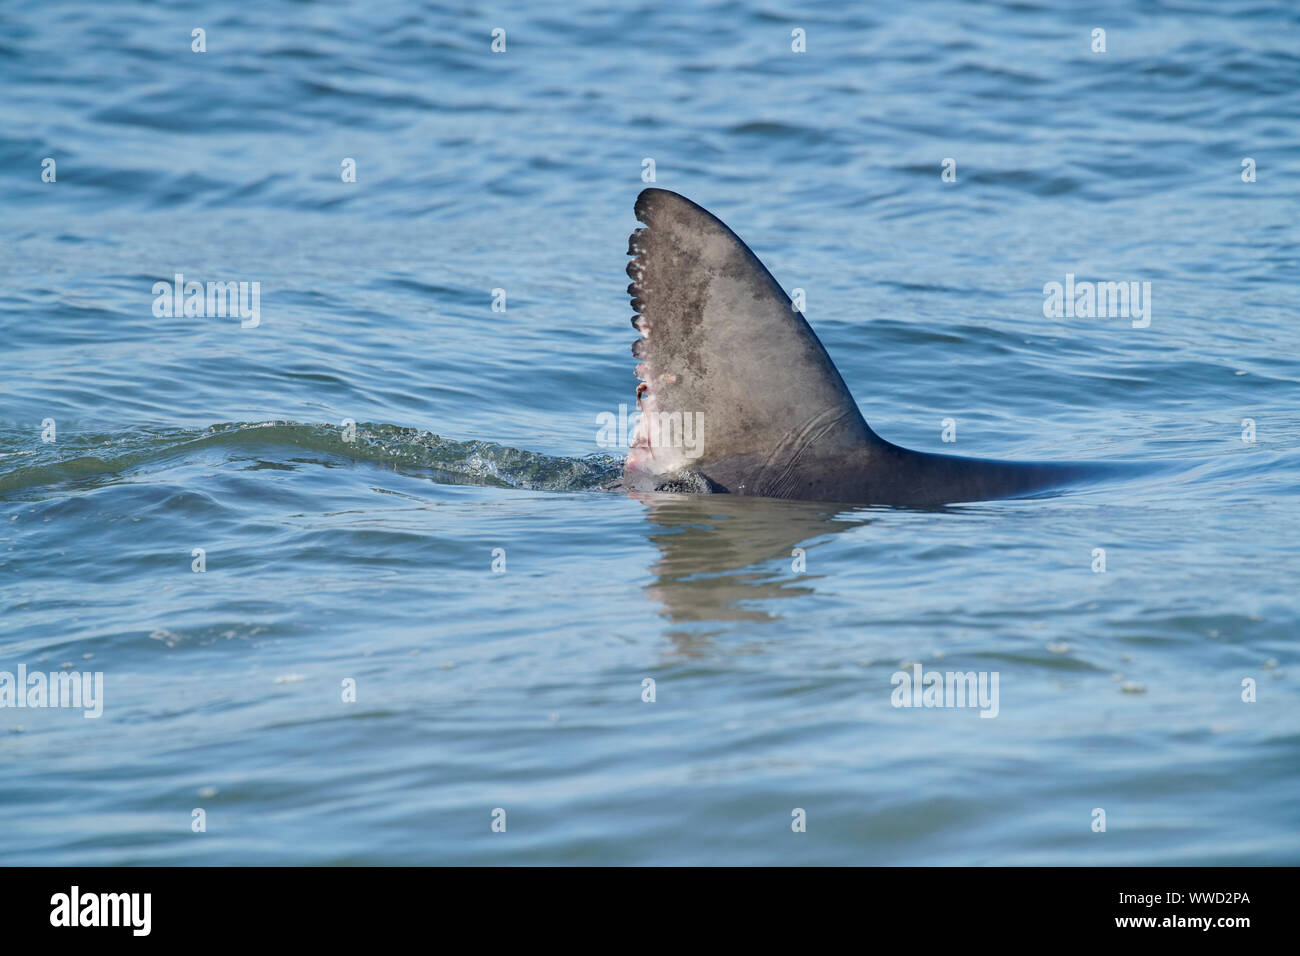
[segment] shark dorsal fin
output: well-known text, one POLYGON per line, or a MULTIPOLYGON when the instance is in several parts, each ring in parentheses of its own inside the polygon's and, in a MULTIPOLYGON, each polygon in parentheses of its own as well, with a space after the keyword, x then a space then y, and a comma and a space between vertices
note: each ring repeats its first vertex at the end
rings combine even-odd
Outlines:
POLYGON ((698 205, 671 191, 651 187, 640 194, 635 205, 636 218, 647 225, 630 236, 628 272, 636 327, 644 336, 634 343, 642 421, 628 459, 626 477, 630 487, 715 490, 780 497, 817 497, 817 487, 829 462, 859 453, 875 439, 821 342, 761 261, 724 223, 698 205))

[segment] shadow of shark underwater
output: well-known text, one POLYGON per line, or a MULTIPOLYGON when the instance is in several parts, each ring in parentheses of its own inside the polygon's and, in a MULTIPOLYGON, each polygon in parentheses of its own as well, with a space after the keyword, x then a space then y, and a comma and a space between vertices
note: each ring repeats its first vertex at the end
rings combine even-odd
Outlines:
POLYGON ((722 221, 683 195, 650 187, 639 194, 634 213, 645 226, 631 233, 628 249, 632 324, 643 336, 633 344, 641 414, 624 467, 621 490, 727 494, 813 501, 914 507, 1059 494, 1082 484, 1133 473, 1134 462, 1020 462, 970 458, 909 450, 882 439, 868 425, 822 343, 762 262, 722 221), (699 434, 688 434, 691 423, 699 423, 699 434))

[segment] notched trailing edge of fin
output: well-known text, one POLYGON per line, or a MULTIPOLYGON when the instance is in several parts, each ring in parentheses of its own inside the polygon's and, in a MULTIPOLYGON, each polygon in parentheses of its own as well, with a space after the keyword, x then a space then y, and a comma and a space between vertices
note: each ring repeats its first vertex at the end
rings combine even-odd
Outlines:
MULTIPOLYGON (((624 269, 630 280, 627 289, 633 311, 630 324, 641 334, 631 345, 630 350, 637 364, 633 373, 638 380, 636 390, 636 409, 645 414, 646 408, 642 400, 649 393, 651 373, 649 360, 651 320, 646 314, 651 301, 646 283, 650 252, 650 226, 647 215, 647 191, 642 191, 634 207, 637 219, 646 225, 638 227, 629 235, 627 253, 631 258, 624 269)), ((684 473, 660 475, 656 483, 641 488, 658 492, 707 493, 712 490, 710 482, 701 476, 684 473)), ((644 455, 653 460, 655 454, 642 427, 643 419, 630 443, 629 453, 625 466, 625 476, 636 456, 644 455)))
MULTIPOLYGON (((649 346, 644 342, 650 335, 652 327, 651 321, 645 314, 649 299, 649 291, 644 284, 646 272, 650 224, 649 219, 649 207, 653 194, 652 190, 646 189, 638 196, 634 209, 637 220, 645 224, 633 230, 629 237, 627 254, 632 257, 625 270, 631 281, 627 288, 634 314, 631 318, 631 324, 641 334, 642 338, 633 342, 631 348, 634 358, 643 363, 649 357, 649 346)), ((648 380, 642 372, 648 373, 644 364, 639 364, 635 371, 636 377, 645 384, 648 380)), ((643 384, 637 391, 638 404, 647 387, 643 384)))

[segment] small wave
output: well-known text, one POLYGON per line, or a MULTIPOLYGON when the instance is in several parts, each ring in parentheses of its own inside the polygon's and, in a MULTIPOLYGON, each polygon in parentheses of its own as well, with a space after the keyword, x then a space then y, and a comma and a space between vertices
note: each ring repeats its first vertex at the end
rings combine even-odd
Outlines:
POLYGON ((9 495, 66 483, 104 484, 119 479, 127 473, 181 457, 217 449, 227 450, 233 460, 252 450, 263 456, 276 450, 309 451, 358 462, 377 463, 412 471, 426 471, 439 483, 485 485, 536 490, 566 491, 599 489, 618 479, 623 461, 614 455, 595 455, 579 458, 555 457, 484 441, 457 441, 423 430, 383 424, 357 423, 354 434, 337 425, 270 421, 259 423, 222 423, 204 429, 148 428, 105 434, 60 435, 57 442, 43 443, 27 434, 0 434, 0 494, 9 495))

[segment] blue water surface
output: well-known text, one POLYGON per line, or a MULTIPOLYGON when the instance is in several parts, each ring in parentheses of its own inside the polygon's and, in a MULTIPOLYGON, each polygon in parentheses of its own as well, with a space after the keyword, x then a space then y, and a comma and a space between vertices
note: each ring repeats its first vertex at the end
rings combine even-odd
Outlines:
POLYGON ((104 710, 0 707, 0 861, 13 864, 1247 864, 1300 862, 1300 747, 1295 646, 1300 617, 1300 234, 1300 13, 1292 3, 1240 2, 595 4, 291 3, 15 3, 0 10, 0 671, 102 673, 104 710), (733 226, 804 308, 875 431, 907 447, 991 458, 1175 461, 1178 467, 1053 498, 913 510, 601 491, 627 449, 599 443, 597 417, 635 404, 624 252, 650 159, 656 185, 689 195, 733 226), (1044 284, 1077 280, 1151 282, 1149 326, 1121 318, 1044 317, 1044 284), (999 709, 894 707, 894 674, 922 670, 998 674, 999 709), (259 317, 156 315, 154 283, 186 280, 259 282, 259 317))

